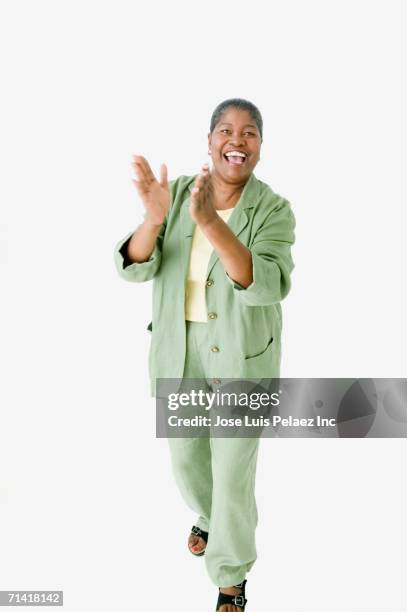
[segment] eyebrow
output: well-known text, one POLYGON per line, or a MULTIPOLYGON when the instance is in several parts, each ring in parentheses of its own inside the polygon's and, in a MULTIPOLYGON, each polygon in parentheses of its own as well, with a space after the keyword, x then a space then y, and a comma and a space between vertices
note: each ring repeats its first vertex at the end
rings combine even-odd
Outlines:
MULTIPOLYGON (((256 129, 257 129, 257 126, 256 126, 252 124, 247 124, 244 126, 242 127, 252 127, 256 129)), ((225 122, 221 122, 220 125, 232 125, 231 123, 225 122)))

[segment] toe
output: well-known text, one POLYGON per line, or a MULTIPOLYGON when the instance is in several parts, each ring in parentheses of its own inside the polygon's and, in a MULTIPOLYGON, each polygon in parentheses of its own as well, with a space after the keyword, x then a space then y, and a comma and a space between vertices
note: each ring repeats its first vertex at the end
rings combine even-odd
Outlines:
POLYGON ((205 541, 200 537, 198 537, 198 540, 195 545, 196 551, 197 552, 201 552, 205 547, 205 541))
POLYGON ((189 539, 189 540, 188 544, 193 553, 197 553, 202 552, 202 551, 206 546, 206 542, 200 537, 196 536, 192 534, 189 539))

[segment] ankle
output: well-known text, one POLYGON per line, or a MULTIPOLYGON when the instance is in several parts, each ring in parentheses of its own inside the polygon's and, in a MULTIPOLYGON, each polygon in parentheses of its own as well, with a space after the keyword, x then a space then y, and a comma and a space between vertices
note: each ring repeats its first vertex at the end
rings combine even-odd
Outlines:
POLYGON ((242 590, 241 588, 235 586, 231 586, 229 587, 219 587, 222 593, 223 592, 225 594, 232 595, 236 595, 241 594, 242 590))

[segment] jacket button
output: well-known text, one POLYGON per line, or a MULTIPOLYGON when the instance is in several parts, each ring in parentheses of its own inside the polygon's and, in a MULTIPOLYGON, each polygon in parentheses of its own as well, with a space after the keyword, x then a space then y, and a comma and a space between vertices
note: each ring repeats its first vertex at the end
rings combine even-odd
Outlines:
POLYGON ((219 352, 219 350, 220 350, 218 346, 212 346, 211 349, 212 352, 219 352))
POLYGON ((214 283, 215 282, 211 279, 210 279, 206 281, 206 285, 207 287, 211 287, 214 283))
POLYGON ((217 314, 213 312, 210 312, 208 315, 209 319, 215 319, 217 318, 217 314))

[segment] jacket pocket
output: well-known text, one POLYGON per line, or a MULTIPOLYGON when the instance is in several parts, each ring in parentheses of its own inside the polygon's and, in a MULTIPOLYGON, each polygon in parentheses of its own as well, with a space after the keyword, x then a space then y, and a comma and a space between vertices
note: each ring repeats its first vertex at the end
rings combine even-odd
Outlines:
POLYGON ((270 348, 273 342, 274 338, 272 336, 271 338, 268 342, 265 348, 264 348, 260 351, 255 353, 248 356, 245 356, 245 360, 248 360, 253 359, 262 355, 270 348))

